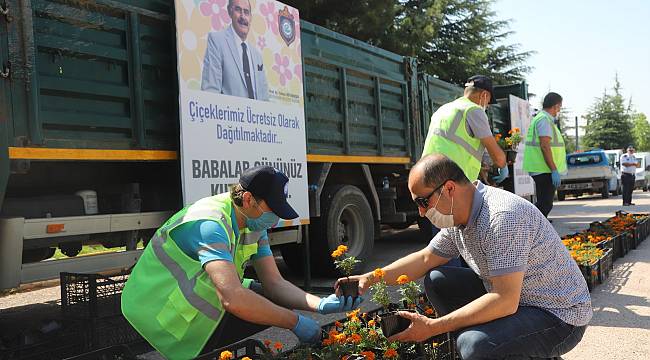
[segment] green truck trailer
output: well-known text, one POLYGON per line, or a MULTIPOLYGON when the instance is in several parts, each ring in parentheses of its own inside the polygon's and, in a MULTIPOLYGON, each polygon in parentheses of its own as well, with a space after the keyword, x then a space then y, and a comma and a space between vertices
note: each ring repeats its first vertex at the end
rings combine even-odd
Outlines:
MULTIPOLYGON (((7 0, 0 16, 0 289, 57 277, 60 272, 98 272, 133 266, 141 251, 137 243, 147 240, 155 229, 182 205, 179 157, 179 121, 173 1, 157 0, 7 0), (115 251, 87 256, 77 256, 85 244, 100 244, 115 251), (58 247, 67 258, 55 260, 51 258, 58 247)), ((309 232, 303 225, 279 229, 271 234, 272 244, 280 245, 287 264, 299 271, 304 261, 298 244, 309 235, 313 268, 327 273, 333 270, 327 253, 341 243, 362 259, 370 255, 381 224, 403 229, 419 219, 406 187, 409 167, 419 158, 432 112, 443 104, 459 96, 463 88, 418 72, 416 59, 400 56, 304 21, 301 26, 307 144, 310 219, 309 232)), ((494 129, 508 130, 507 100, 490 109, 494 129)), ((497 88, 497 98, 506 99, 509 93, 526 98, 526 84, 497 88)))

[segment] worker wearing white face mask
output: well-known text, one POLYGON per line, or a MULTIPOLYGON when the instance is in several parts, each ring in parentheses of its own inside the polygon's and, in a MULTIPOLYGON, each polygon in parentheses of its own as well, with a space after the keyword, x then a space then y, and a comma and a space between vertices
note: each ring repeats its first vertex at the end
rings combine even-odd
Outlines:
MULTIPOLYGON (((424 249, 401 258, 382 268, 385 274, 383 278, 391 286, 402 273, 415 280, 424 276, 424 286, 428 299, 440 317, 433 319, 410 312, 398 312, 412 322, 408 329, 389 338, 388 341, 421 342, 440 334, 455 332, 457 349, 464 360, 513 358, 520 359, 558 357, 572 349, 581 339, 592 314, 589 292, 579 269, 552 226, 533 204, 512 193, 476 182, 470 182, 457 164, 444 155, 434 154, 421 159, 409 173, 408 186, 412 197, 419 207, 420 214, 442 229, 424 249), (470 268, 446 266, 451 259, 461 255, 470 268)), ((359 291, 363 295, 377 280, 371 273, 349 278, 359 281, 359 291)))

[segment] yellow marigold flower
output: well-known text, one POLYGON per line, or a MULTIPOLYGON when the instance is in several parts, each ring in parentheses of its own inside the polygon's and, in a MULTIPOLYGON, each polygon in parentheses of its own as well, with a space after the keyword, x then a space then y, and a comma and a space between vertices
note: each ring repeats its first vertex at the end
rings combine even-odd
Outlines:
POLYGON ((339 245, 336 249, 342 253, 344 253, 348 251, 348 247, 344 245, 339 245))
POLYGON ((435 348, 439 346, 439 343, 435 342, 432 342, 431 346, 432 344, 432 348, 433 346, 435 348))
POLYGON ((233 359, 233 353, 227 350, 225 351, 223 351, 220 353, 219 360, 228 360, 233 359))
POLYGON ((397 279, 397 283, 401 285, 406 283, 410 281, 407 275, 400 275, 397 279))
POLYGON ((250 357, 246 356, 241 359, 242 360, 252 360, 250 357))
POLYGON ((385 271, 383 269, 379 268, 378 268, 373 271, 373 277, 377 279, 380 279, 384 277, 385 275, 385 271))
POLYGON ((335 336, 335 340, 339 343, 344 343, 346 340, 346 335, 344 334, 339 334, 335 336))
POLYGON ((373 319, 369 321, 368 322, 368 326, 371 326, 372 327, 376 325, 376 321, 373 319))
POLYGON ((392 348, 388 348, 384 353, 384 358, 397 358, 398 356, 398 354, 396 350, 392 348))
POLYGON ((343 255, 342 251, 336 250, 332 252, 331 255, 332 258, 337 258, 343 255))

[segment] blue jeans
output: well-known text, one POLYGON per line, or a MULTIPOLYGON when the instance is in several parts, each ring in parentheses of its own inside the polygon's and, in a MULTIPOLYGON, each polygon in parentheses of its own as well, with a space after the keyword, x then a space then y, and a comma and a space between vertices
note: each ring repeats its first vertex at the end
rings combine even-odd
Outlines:
MULTIPOLYGON (((456 339, 456 347, 463 360, 504 359, 514 360, 525 359, 547 359, 561 356, 575 347, 582 339, 586 326, 576 327, 566 323, 547 311, 536 307, 520 306, 516 313, 490 322, 458 330, 453 334, 456 339)), ((465 305, 486 293, 483 283, 471 269, 442 266, 430 271, 424 279, 425 290, 429 300, 440 315, 445 315, 465 305)))

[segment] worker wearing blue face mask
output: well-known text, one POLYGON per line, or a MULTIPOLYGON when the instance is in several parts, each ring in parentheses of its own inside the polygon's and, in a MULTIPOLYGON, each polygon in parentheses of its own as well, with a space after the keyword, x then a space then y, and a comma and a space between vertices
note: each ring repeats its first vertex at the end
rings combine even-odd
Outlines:
POLYGON ((266 230, 277 225, 280 219, 293 219, 299 217, 287 201, 287 177, 271 167, 261 166, 246 170, 230 192, 201 199, 172 216, 156 233, 144 251, 125 286, 122 297, 122 311, 134 328, 155 348, 168 359, 187 359, 232 343, 270 326, 276 326, 292 330, 301 342, 314 343, 320 340, 321 329, 317 322, 293 310, 313 311, 323 314, 346 311, 356 308, 362 300, 359 296, 355 301, 332 295, 322 298, 306 293, 283 278, 279 272, 270 248, 266 230), (243 277, 246 264, 251 261, 260 283, 243 277))

